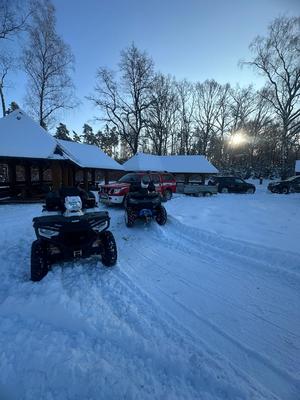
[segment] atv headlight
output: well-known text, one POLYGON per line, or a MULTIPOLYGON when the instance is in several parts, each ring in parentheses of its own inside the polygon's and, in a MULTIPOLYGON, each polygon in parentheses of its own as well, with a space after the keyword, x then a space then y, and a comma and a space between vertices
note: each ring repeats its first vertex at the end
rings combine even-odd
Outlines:
POLYGON ((112 194, 116 194, 117 195, 121 193, 124 189, 124 187, 120 187, 122 188, 116 188, 112 190, 112 194))
POLYGON ((96 223, 93 225, 92 224, 92 229, 96 232, 98 232, 104 229, 108 226, 108 221, 103 221, 96 223))
POLYGON ((59 234, 59 231, 54 230, 46 228, 38 228, 39 235, 44 236, 42 237, 50 238, 56 236, 60 235, 59 234))

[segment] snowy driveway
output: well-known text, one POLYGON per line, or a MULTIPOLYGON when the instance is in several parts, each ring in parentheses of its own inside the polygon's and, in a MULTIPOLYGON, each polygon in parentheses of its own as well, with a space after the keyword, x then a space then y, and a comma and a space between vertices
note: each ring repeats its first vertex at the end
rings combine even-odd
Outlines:
POLYGON ((119 253, 118 266, 108 270, 95 260, 55 267, 41 283, 29 282, 29 263, 30 245, 35 236, 30 221, 40 210, 40 205, 0 206, 1 233, 0 238, 0 398, 23 399, 228 399, 271 399, 300 400, 300 254, 299 237, 300 195, 295 194, 287 196, 271 195, 261 190, 254 195, 219 195, 212 198, 199 198, 177 197, 166 205, 170 216, 165 228, 154 224, 145 227, 141 224, 129 229, 124 226, 122 209, 109 208, 112 219, 112 230, 116 237, 119 253))

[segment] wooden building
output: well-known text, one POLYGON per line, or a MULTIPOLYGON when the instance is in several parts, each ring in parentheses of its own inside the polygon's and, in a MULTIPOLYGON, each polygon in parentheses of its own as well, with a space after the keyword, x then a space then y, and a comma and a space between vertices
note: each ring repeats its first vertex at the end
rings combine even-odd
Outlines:
POLYGON ((51 188, 56 189, 63 185, 72 186, 78 182, 82 182, 85 188, 95 186, 96 182, 103 180, 108 181, 110 172, 123 170, 122 166, 112 159, 96 146, 60 140, 56 139, 28 116, 21 110, 16 110, 0 120, 0 195, 20 198, 41 196, 51 188))

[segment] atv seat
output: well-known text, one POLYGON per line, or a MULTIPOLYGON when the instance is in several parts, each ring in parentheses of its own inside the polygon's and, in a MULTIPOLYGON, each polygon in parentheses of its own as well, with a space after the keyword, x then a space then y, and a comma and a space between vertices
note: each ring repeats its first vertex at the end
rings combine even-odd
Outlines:
POLYGON ((94 208, 96 205, 96 200, 94 194, 91 192, 87 192, 82 189, 77 188, 73 187, 62 187, 59 191, 55 192, 49 192, 46 197, 46 202, 45 209, 48 211, 58 211, 65 212, 65 198, 72 196, 80 196, 82 203, 82 208, 86 209, 87 208, 94 208))

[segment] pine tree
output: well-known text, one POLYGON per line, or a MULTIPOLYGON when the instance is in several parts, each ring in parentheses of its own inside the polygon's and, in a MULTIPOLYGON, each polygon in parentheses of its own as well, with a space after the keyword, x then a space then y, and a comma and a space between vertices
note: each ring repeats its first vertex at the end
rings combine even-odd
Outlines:
POLYGON ((98 135, 95 135, 91 126, 87 124, 84 124, 83 129, 83 134, 81 135, 83 139, 83 142, 87 144, 99 146, 99 142, 98 135))
POLYGON ((20 109, 19 105, 16 102, 12 101, 9 106, 8 111, 7 109, 7 114, 8 114, 18 109, 20 109))
POLYGON ((73 141, 76 142, 80 143, 81 141, 81 135, 78 135, 74 130, 72 131, 73 135, 73 141))
POLYGON ((56 128, 56 132, 54 136, 57 139, 65 140, 70 141, 72 141, 71 137, 69 135, 69 131, 64 123, 60 123, 58 127, 56 128))
POLYGON ((97 136, 98 136, 99 144, 101 148, 104 152, 110 156, 115 155, 117 146, 118 146, 119 140, 117 132, 115 127, 111 128, 109 128, 107 124, 104 131, 98 131, 97 136))

